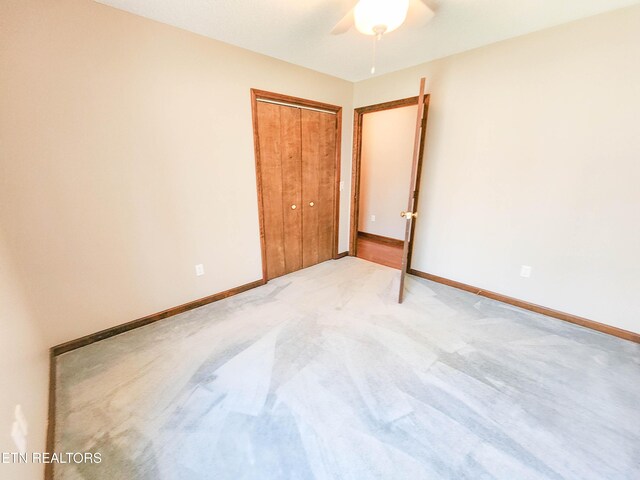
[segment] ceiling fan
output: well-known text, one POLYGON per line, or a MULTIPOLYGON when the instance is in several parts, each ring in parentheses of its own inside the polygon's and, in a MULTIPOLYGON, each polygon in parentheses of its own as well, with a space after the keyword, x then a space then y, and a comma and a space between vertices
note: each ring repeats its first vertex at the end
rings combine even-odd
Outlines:
POLYGON ((344 34, 354 26, 360 32, 366 35, 372 35, 380 39, 384 33, 388 33, 398 28, 407 20, 407 23, 416 26, 421 26, 427 23, 435 14, 432 8, 427 4, 427 0, 359 0, 355 5, 334 27, 330 32, 335 35, 344 34))

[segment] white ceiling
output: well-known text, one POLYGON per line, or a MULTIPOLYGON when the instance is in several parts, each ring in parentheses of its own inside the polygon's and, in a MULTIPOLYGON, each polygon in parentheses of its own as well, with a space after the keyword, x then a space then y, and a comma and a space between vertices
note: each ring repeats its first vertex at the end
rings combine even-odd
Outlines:
MULTIPOLYGON (((353 29, 343 35, 335 36, 328 32, 356 2, 355 0, 96 0, 102 3, 212 38, 348 80, 359 81, 370 77, 373 38, 358 33, 353 29)), ((592 15, 638 3, 640 0, 426 0, 437 11, 434 20, 420 28, 405 25, 385 36, 378 45, 377 76, 431 60, 592 15)))

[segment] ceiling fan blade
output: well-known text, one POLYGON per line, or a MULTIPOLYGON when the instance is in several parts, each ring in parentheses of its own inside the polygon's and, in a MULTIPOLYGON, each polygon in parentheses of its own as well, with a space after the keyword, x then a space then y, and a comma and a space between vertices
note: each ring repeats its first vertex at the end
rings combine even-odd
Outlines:
POLYGON ((352 8, 334 27, 331 31, 331 34, 338 35, 346 33, 354 24, 354 14, 352 8))
POLYGON ((410 26, 417 27, 421 27, 425 25, 434 17, 435 13, 433 9, 429 5, 426 0, 410 0, 406 23, 410 26))

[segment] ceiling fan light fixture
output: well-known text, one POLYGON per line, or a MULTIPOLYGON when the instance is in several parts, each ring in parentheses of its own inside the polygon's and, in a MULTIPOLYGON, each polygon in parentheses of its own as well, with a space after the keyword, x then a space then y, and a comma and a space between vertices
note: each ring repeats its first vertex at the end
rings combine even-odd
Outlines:
POLYGON ((407 15, 409 4, 409 0, 360 0, 354 8, 354 22, 358 31, 367 35, 381 35, 381 33, 388 33, 398 28, 405 20, 407 15))

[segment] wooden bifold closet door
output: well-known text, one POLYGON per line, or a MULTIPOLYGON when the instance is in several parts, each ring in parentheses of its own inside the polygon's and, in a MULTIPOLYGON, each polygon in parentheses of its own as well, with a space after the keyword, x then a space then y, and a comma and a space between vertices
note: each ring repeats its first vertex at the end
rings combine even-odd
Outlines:
POLYGON ((332 258, 335 233, 335 195, 336 165, 335 159, 336 137, 336 116, 329 113, 258 101, 256 105, 259 158, 259 181, 261 185, 263 225, 267 280, 319 263, 332 258))

